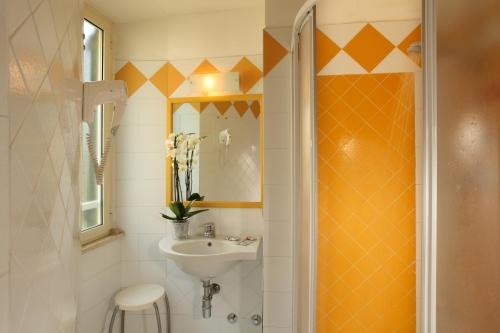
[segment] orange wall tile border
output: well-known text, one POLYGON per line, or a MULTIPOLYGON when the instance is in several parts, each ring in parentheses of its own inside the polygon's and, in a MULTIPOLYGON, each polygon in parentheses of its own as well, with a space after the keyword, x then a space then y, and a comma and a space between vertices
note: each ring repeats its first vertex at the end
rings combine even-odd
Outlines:
POLYGON ((133 95, 148 79, 131 63, 127 62, 121 69, 116 72, 115 77, 116 80, 122 80, 126 82, 127 88, 127 92, 129 97, 133 95))
POLYGON ((325 66, 340 52, 341 48, 323 33, 320 29, 316 29, 316 45, 317 50, 316 63, 316 73, 319 73, 324 66, 325 66))
MULTIPOLYGON (((166 97, 171 97, 175 92, 187 79, 172 63, 165 61, 165 64, 159 69, 148 79, 133 63, 129 61, 115 73, 116 80, 123 80, 127 83, 129 97, 139 90, 148 80, 166 97)), ((263 72, 247 57, 244 56, 236 60, 233 68, 229 71, 239 73, 240 79, 240 88, 243 94, 249 93, 263 76, 263 72)), ((191 74, 200 74, 221 73, 221 71, 207 59, 201 59, 199 65, 194 68, 191 74)))
MULTIPOLYGON (((420 24, 406 37, 397 45, 392 43, 383 33, 378 30, 371 24, 368 21, 361 30, 357 33, 341 47, 325 34, 319 26, 316 31, 317 45, 316 71, 319 72, 342 51, 346 52, 355 61, 368 73, 372 72, 395 48, 399 48, 408 57, 407 47, 413 42, 421 41, 421 26, 420 24)), ((264 77, 288 54, 287 49, 275 39, 269 31, 264 30, 263 34, 264 48, 264 77)), ((420 62, 410 57, 411 60, 416 62, 420 67, 420 62)))
POLYGON ((273 37, 268 31, 264 30, 263 33, 263 45, 264 59, 263 72, 265 77, 288 53, 288 50, 273 37))
POLYGON ((205 58, 199 66, 191 73, 194 74, 207 74, 218 73, 220 72, 211 62, 206 59, 205 58))
POLYGON ((366 70, 370 72, 396 47, 387 38, 370 24, 368 23, 355 35, 343 49, 366 70))
MULTIPOLYGON (((409 46, 413 43, 422 41, 421 40, 421 36, 422 32, 421 29, 421 25, 420 25, 412 31, 398 46, 399 49, 408 56, 410 56, 408 50, 409 46)), ((415 59, 414 57, 410 57, 410 59, 411 59, 417 63, 417 65, 421 66, 421 63, 420 58, 415 59)))
POLYGON ((319 76, 317 84, 318 190, 317 329, 317 333, 350 332, 362 333, 403 332, 416 332, 415 201, 414 79, 412 72, 391 74, 379 74, 319 76))
MULTIPOLYGON (((364 27, 349 40, 344 47, 340 47, 320 29, 321 27, 317 28, 316 36, 317 38, 317 74, 331 61, 338 55, 339 51, 343 50, 359 64, 369 73, 378 65, 397 47, 405 54, 409 56, 407 51, 408 47, 412 42, 416 42, 421 40, 421 25, 419 25, 406 37, 397 45, 393 44, 383 33, 379 31, 370 23, 366 23, 364 27)), ((410 60, 415 61, 411 56, 410 60)), ((421 64, 416 61, 419 66, 421 64)))

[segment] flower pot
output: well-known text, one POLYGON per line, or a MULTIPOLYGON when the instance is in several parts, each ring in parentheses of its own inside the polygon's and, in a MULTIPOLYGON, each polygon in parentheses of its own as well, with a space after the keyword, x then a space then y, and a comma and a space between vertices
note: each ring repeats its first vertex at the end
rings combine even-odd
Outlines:
POLYGON ((172 235, 174 239, 179 240, 184 240, 189 238, 189 220, 175 220, 177 221, 172 221, 173 228, 173 232, 174 231, 172 235))

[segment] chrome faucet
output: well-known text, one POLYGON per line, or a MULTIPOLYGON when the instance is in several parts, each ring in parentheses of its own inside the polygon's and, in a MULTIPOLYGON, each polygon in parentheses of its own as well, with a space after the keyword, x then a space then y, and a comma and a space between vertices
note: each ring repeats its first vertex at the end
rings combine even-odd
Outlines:
POLYGON ((204 224, 204 226, 205 230, 204 231, 204 237, 207 238, 214 238, 216 237, 215 228, 215 224, 213 223, 208 223, 204 224))

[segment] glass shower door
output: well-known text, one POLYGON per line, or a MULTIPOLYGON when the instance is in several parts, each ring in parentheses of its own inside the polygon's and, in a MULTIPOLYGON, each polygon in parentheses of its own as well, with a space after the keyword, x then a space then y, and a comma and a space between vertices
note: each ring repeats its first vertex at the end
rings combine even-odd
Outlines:
POLYGON ((437 7, 437 250, 436 303, 436 327, 438 333, 453 333, 470 332, 481 333, 500 332, 500 93, 500 3, 496 0, 459 1, 455 0, 437 0, 437 7))

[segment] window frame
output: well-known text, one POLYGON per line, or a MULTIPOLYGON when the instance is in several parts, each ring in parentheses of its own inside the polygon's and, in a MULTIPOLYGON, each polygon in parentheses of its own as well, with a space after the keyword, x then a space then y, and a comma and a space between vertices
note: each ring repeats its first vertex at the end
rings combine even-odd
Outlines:
MULTIPOLYGON (((102 187, 102 224, 86 230, 82 230, 82 225, 80 222, 80 236, 81 244, 85 245, 110 235, 113 225, 113 209, 114 205, 113 200, 114 178, 113 179, 114 159, 114 151, 111 149, 107 165, 104 172, 104 181, 102 187)), ((84 14, 82 18, 81 25, 83 31, 84 21, 87 21, 102 30, 103 34, 102 39, 103 48, 102 53, 102 80, 112 80, 112 67, 111 44, 110 40, 112 24, 109 20, 98 13, 92 8, 87 5, 84 9, 84 14)), ((103 133, 110 133, 112 124, 112 112, 108 112, 106 105, 103 111, 103 120, 102 129, 103 133)))

